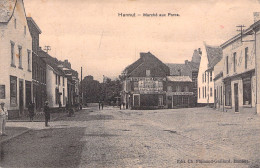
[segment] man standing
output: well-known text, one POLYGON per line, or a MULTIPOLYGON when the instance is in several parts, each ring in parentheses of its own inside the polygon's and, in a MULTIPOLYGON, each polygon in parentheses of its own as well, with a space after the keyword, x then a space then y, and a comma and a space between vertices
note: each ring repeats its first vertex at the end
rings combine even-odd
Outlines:
POLYGON ((4 106, 6 104, 3 102, 1 102, 0 111, 0 135, 3 136, 7 136, 7 134, 5 132, 6 121, 8 118, 8 112, 4 106))
POLYGON ((50 121, 50 110, 48 105, 48 101, 46 101, 44 106, 45 120, 45 125, 46 127, 50 126, 48 124, 49 119, 50 121))

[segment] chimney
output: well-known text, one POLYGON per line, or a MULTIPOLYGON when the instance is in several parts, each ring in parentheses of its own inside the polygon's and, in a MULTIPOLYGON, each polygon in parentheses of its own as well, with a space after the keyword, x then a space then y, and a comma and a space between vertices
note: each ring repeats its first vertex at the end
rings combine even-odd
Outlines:
POLYGON ((202 53, 201 48, 198 48, 198 51, 201 56, 202 53))
POLYGON ((260 20, 260 12, 253 12, 254 18, 254 23, 260 20))
POLYGON ((188 60, 185 60, 185 65, 189 64, 188 63, 188 60))

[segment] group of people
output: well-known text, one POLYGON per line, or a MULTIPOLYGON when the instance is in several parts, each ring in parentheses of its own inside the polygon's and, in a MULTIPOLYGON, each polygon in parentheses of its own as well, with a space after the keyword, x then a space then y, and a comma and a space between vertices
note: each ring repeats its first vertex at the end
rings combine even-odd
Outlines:
POLYGON ((104 104, 103 101, 99 101, 99 110, 102 108, 103 111, 104 104))
MULTIPOLYGON (((47 127, 49 126, 48 123, 50 120, 50 110, 48 101, 45 101, 43 111, 44 111, 45 119, 45 126, 47 127)), ((28 110, 31 123, 32 121, 33 123, 34 115, 35 117, 35 113, 34 111, 35 107, 34 103, 30 102, 28 105, 28 110)))

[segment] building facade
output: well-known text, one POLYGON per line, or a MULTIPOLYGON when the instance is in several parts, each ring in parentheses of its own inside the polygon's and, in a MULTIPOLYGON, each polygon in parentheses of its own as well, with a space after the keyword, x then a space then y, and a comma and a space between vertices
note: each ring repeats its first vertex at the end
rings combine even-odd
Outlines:
POLYGON ((213 79, 214 73, 214 67, 222 58, 223 53, 221 48, 217 46, 213 46, 207 45, 204 41, 204 44, 202 50, 201 62, 200 63, 198 75, 198 100, 198 104, 202 106, 208 105, 209 106, 213 106, 214 104, 214 90, 213 92, 214 87, 214 83, 213 79))
POLYGON ((36 111, 42 111, 43 109, 44 103, 46 100, 46 95, 47 97, 46 90, 46 64, 44 60, 43 62, 43 59, 39 57, 38 53, 39 47, 39 35, 41 34, 41 30, 40 29, 33 19, 34 18, 28 17, 27 16, 27 21, 29 28, 30 33, 32 38, 32 73, 33 93, 33 97, 32 99, 35 106, 36 111))
POLYGON ((44 51, 40 49, 38 52, 39 56, 46 62, 46 84, 47 90, 46 88, 47 94, 47 99, 51 108, 54 108, 65 107, 68 99, 67 91, 68 87, 67 88, 68 81, 67 83, 67 78, 63 70, 61 70, 58 66, 59 61, 55 58, 51 57, 49 54, 44 51))
POLYGON ((193 84, 192 79, 188 76, 167 76, 167 94, 166 92, 167 100, 167 107, 171 109, 171 108, 175 108, 194 107, 195 105, 193 89, 193 84))
POLYGON ((220 111, 224 111, 224 101, 223 97, 224 93, 223 76, 224 59, 222 58, 214 67, 214 74, 213 78, 214 82, 214 108, 215 108, 220 111))
POLYGON ((256 112, 256 73, 255 69, 256 65, 255 59, 256 55, 255 56, 256 47, 254 41, 256 37, 251 27, 246 30, 242 39, 240 34, 234 37, 223 44, 221 46, 223 50, 224 67, 223 70, 224 94, 225 111, 238 112, 256 112))
POLYGON ((32 39, 28 27, 24 5, 22 0, 1 0, 0 3, 1 8, 0 13, 0 30, 1 34, 0 39, 0 70, 0 101, 4 101, 9 112, 9 117, 12 118, 18 117, 26 112, 26 106, 32 99, 32 39))
POLYGON ((134 109, 147 109, 166 108, 166 77, 169 76, 170 72, 169 68, 157 58, 149 52, 147 53, 140 53, 140 57, 137 61, 130 65, 123 71, 122 75, 124 79, 122 83, 122 88, 121 97, 122 103, 125 103, 127 107, 134 109))

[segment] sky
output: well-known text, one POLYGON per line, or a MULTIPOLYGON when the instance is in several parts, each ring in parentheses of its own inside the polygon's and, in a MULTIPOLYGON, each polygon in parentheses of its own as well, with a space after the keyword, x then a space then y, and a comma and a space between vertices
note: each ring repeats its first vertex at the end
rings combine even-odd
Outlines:
POLYGON ((25 9, 27 15, 33 18, 42 31, 40 38, 40 46, 51 46, 51 50, 49 54, 61 60, 68 59, 74 69, 78 71, 80 76, 80 68, 83 67, 83 77, 87 75, 92 75, 97 80, 102 81, 103 75, 114 78, 121 74, 125 67, 131 64, 140 57, 140 52, 150 52, 165 63, 184 63, 185 60, 191 60, 194 49, 202 48, 204 40, 208 45, 220 45, 237 34, 237 25, 244 25, 248 28, 254 21, 253 12, 260 12, 260 0, 161 0, 160 2, 153 0, 108 0, 104 1, 88 0, 24 0, 25 9), (134 14, 135 12, 136 17, 121 17, 118 13, 127 14, 134 14), (157 13, 157 17, 144 17, 142 13, 153 14, 157 13), (179 14, 179 16, 168 16, 168 13, 179 14), (166 17, 159 16, 159 14, 166 14, 166 17))

